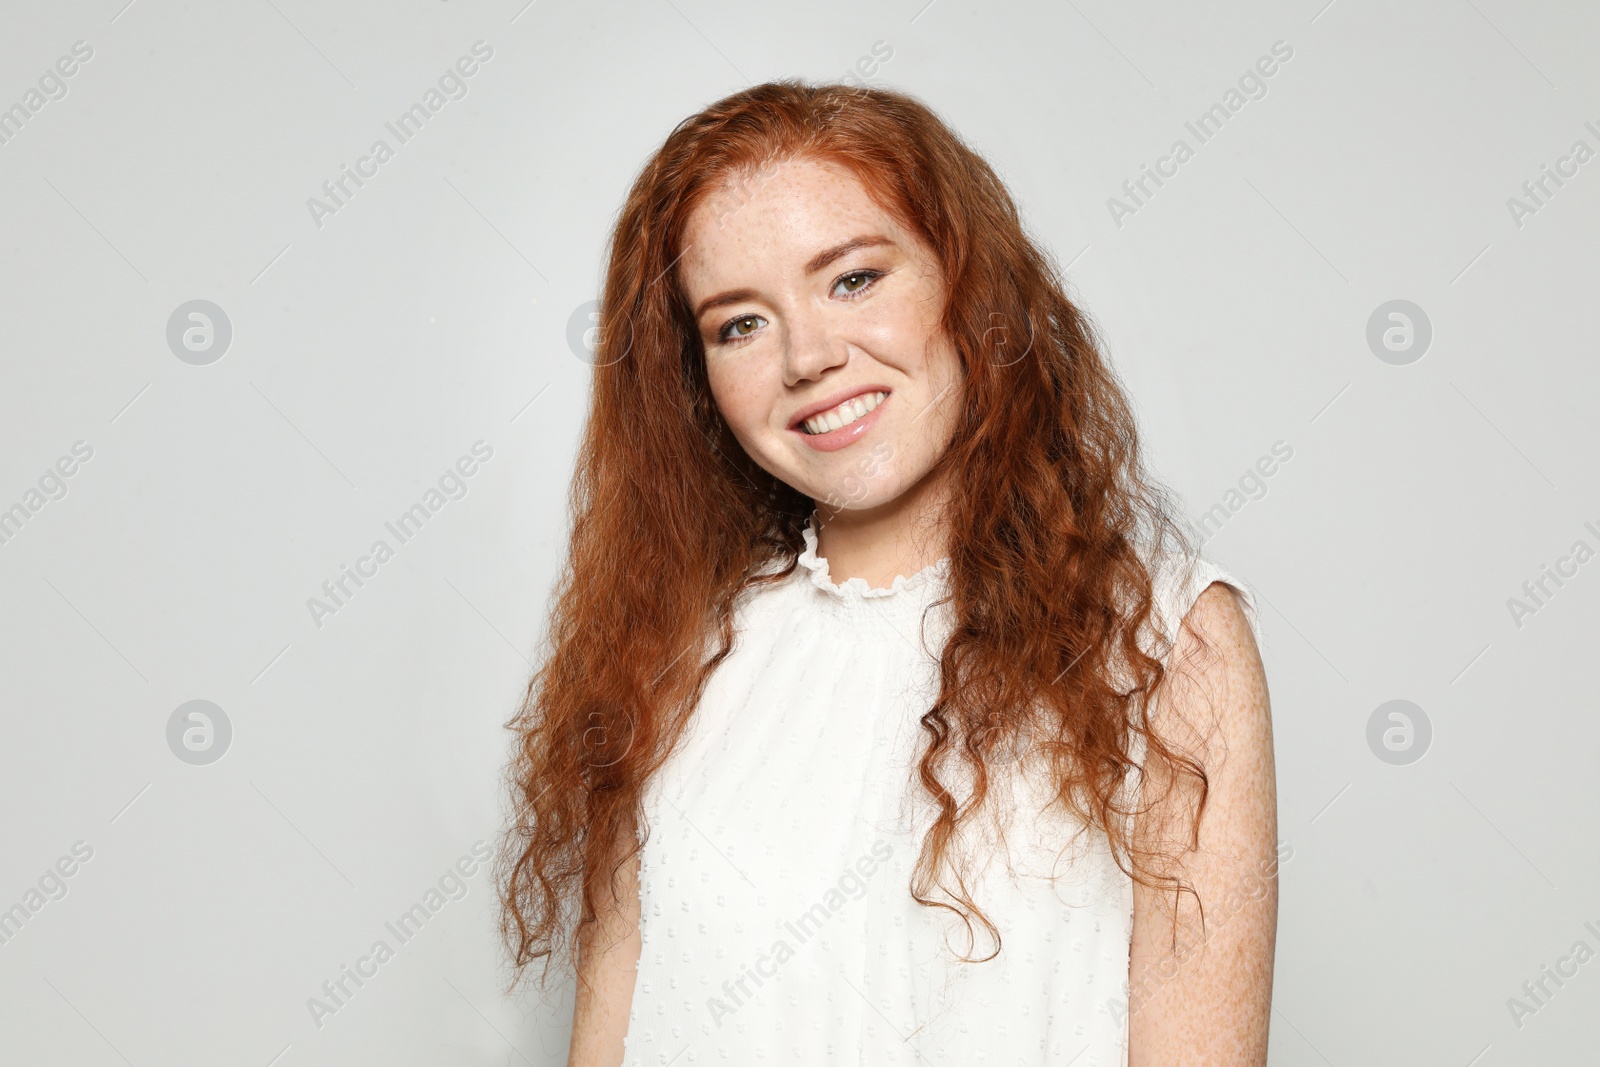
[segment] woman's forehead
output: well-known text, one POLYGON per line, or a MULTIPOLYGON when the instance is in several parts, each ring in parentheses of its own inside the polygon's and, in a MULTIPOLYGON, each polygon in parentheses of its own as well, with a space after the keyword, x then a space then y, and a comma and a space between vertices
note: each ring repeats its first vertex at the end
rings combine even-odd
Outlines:
POLYGON ((929 253, 922 241, 876 199, 853 172, 838 163, 797 158, 765 169, 749 182, 726 181, 698 204, 687 220, 674 261, 678 269, 704 276, 718 262, 726 267, 757 261, 774 266, 772 256, 781 257, 777 265, 798 268, 823 250, 869 233, 882 234, 908 254, 929 253))

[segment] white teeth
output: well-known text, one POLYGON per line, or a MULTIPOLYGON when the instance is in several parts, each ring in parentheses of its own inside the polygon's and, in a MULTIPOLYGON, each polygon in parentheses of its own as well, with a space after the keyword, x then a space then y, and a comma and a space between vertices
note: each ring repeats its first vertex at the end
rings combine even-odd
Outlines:
POLYGON ((844 427, 863 417, 878 406, 887 395, 884 390, 860 395, 844 402, 834 408, 805 420, 803 425, 807 432, 814 434, 824 433, 844 427))

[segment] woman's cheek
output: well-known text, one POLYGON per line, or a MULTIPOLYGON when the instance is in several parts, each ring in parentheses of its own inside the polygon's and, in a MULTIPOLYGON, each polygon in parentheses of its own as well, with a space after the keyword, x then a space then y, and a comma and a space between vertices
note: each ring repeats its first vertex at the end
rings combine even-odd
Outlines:
POLYGON ((749 382, 733 381, 720 390, 714 383, 711 391, 719 410, 745 453, 769 473, 779 476, 773 467, 783 457, 778 443, 783 440, 784 428, 776 424, 777 408, 769 395, 749 382))
POLYGON ((709 355, 707 359, 707 378, 713 400, 718 410, 738 436, 743 438, 746 425, 746 411, 747 407, 746 390, 742 388, 731 366, 725 358, 717 355, 709 355))

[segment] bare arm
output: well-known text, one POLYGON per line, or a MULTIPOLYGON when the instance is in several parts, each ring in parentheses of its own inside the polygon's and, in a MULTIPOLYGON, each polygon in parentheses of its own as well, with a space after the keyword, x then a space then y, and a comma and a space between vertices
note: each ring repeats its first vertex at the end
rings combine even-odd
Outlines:
POLYGON ((567 1067, 620 1067, 623 1061, 624 1045, 641 947, 639 928, 639 868, 637 855, 618 872, 618 902, 600 912, 597 922, 584 927, 578 941, 578 978, 567 1067))
MULTIPOLYGON (((1198 761, 1207 773, 1210 789, 1199 828, 1197 849, 1183 852, 1174 873, 1195 890, 1204 909, 1204 932, 1193 896, 1135 885, 1129 1004, 1129 1067, 1262 1067, 1266 1062, 1277 913, 1276 794, 1269 701, 1262 664, 1243 610, 1227 586, 1215 582, 1203 592, 1187 616, 1169 664, 1169 688, 1150 720, 1162 741, 1198 761)), ((1173 775, 1152 761, 1144 787, 1146 799, 1163 798, 1135 828, 1146 840, 1176 853, 1188 847, 1196 792, 1184 785, 1168 791, 1173 775)))

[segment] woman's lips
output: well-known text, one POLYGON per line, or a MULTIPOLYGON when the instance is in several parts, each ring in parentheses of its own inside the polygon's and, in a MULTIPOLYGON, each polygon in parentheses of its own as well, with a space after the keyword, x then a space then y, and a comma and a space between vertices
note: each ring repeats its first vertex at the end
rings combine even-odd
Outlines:
POLYGON ((890 392, 868 413, 845 426, 819 434, 809 434, 802 426, 791 430, 813 449, 823 452, 833 452, 844 448, 853 443, 867 433, 878 420, 885 406, 893 398, 890 392))

